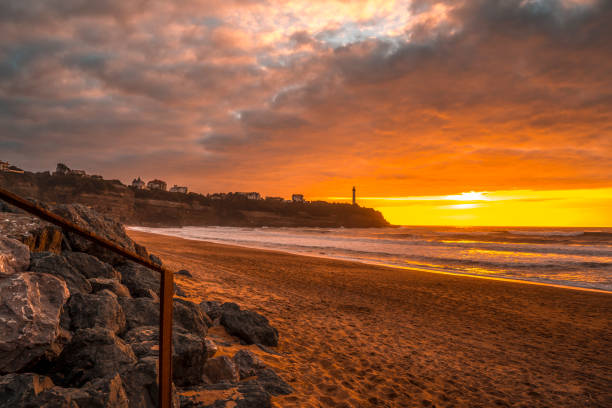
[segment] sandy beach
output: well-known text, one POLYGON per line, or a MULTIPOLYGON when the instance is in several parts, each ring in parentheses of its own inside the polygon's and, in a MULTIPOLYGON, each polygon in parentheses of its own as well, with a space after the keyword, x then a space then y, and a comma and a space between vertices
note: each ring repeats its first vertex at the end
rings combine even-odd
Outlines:
MULTIPOLYGON (((275 406, 283 407, 612 407, 612 294, 487 279, 388 268, 187 240, 129 230, 130 237, 159 256, 170 269, 190 269, 195 279, 176 276, 176 281, 194 301, 208 300, 231 301, 264 314, 280 332, 279 356, 253 346, 248 346, 295 388, 295 394, 274 398, 275 406)), ((209 336, 221 344, 220 353, 231 354, 239 347, 238 342, 220 330, 212 330, 209 336)))

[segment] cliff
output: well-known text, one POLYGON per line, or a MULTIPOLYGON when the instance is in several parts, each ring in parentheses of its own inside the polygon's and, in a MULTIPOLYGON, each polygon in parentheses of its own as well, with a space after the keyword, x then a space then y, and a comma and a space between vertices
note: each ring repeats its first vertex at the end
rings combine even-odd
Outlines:
POLYGON ((0 172, 0 186, 22 196, 29 197, 52 204, 61 203, 77 203, 85 205, 101 213, 119 220, 125 224, 162 227, 175 226, 216 226, 325 227, 384 227, 389 225, 380 212, 367 208, 352 205, 321 202, 307 203, 289 203, 260 200, 249 200, 241 195, 231 194, 222 199, 215 199, 195 193, 183 194, 163 191, 137 190, 127 187, 117 180, 105 180, 71 175, 61 176, 44 173, 30 173, 18 174, 0 172))

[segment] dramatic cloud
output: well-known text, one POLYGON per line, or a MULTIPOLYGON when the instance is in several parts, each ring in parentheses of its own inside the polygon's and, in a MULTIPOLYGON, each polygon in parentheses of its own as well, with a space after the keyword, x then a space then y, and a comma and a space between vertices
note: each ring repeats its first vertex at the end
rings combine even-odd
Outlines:
POLYGON ((135 176, 162 178, 202 192, 256 190, 269 195, 286 195, 298 191, 317 197, 343 195, 356 183, 364 194, 372 196, 441 195, 466 191, 525 189, 599 188, 612 186, 612 3, 604 0, 326 1, 189 0, 181 2, 147 1, 17 0, 0 2, 0 158, 32 170, 51 170, 58 161, 126 182, 135 176))

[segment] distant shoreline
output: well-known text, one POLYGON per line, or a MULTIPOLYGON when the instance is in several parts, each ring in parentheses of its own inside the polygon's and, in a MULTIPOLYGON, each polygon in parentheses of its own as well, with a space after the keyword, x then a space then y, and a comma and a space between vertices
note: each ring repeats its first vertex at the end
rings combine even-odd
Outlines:
MULTIPOLYGON (((351 258, 337 257, 322 254, 298 252, 279 248, 269 248, 251 245, 235 243, 231 243, 215 240, 191 237, 187 237, 151 231, 152 227, 132 226, 125 226, 128 230, 168 237, 176 238, 199 242, 204 242, 231 247, 242 248, 277 253, 331 260, 356 263, 362 265, 367 265, 391 268, 395 269, 464 277, 468 277, 506 282, 536 285, 563 289, 567 289, 597 293, 612 294, 612 291, 608 290, 574 285, 566 285, 554 283, 533 281, 519 278, 491 276, 457 272, 451 272, 414 267, 409 267, 398 265, 355 259, 351 258)), ((181 227, 168 227, 171 228, 183 228, 181 227)))

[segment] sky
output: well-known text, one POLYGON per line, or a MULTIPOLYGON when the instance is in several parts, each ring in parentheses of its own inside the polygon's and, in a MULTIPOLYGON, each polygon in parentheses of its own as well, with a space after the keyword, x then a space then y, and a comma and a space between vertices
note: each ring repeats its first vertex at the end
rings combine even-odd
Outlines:
POLYGON ((135 177, 157 178, 201 192, 256 191, 273 197, 302 193, 307 199, 348 200, 355 184, 360 205, 377 207, 392 222, 402 224, 487 225, 557 225, 612 226, 612 2, 603 0, 393 0, 389 1, 309 0, 186 0, 178 2, 151 0, 3 0, 0 4, 0 158, 32 171, 53 170, 57 162, 128 183, 135 177), (479 194, 489 200, 471 200, 479 194))

